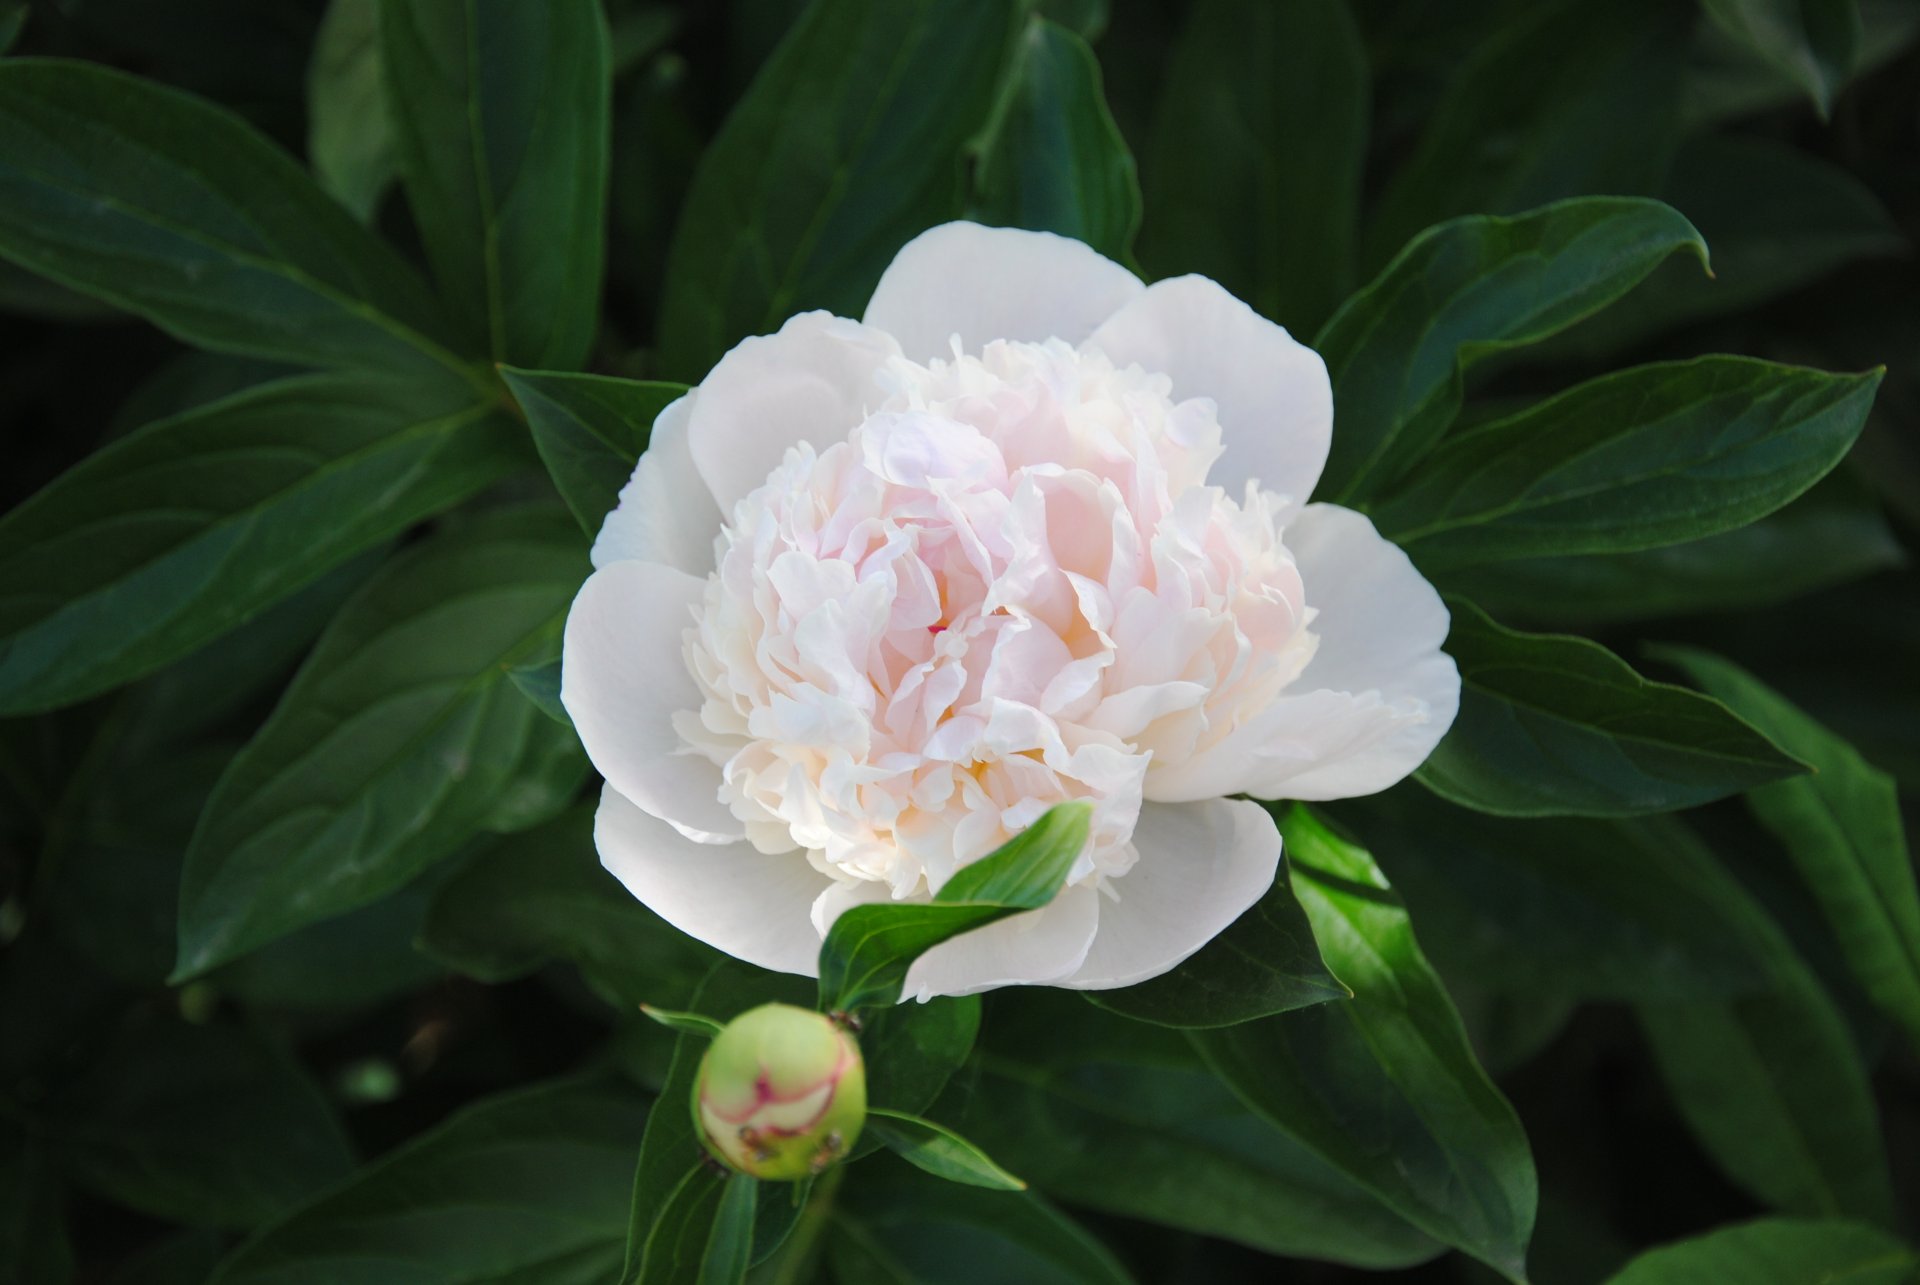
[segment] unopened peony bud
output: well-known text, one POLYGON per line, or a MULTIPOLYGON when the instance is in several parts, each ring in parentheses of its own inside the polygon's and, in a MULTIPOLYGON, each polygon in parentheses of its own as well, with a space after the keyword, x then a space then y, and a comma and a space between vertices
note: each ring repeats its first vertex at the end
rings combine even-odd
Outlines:
POLYGON ((693 1114, 706 1148, 729 1167, 761 1179, 796 1180, 823 1170, 849 1152, 864 1123, 867 1106, 864 1067, 858 1045, 849 1033, 822 1014, 783 1004, 765 1004, 734 1019, 714 1038, 701 1063, 694 1086, 693 1114))

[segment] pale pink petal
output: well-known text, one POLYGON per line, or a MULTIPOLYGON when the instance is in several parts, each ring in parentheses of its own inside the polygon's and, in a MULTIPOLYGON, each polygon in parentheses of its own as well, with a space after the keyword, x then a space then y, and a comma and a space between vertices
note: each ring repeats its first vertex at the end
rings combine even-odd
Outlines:
POLYGON ((1080 968, 1056 984, 1078 989, 1103 989, 1128 986, 1165 973, 1206 944, 1264 895, 1274 881, 1282 848, 1281 837, 1266 810, 1245 800, 1213 799, 1205 802, 1143 805, 1133 839, 1140 858, 1111 888, 1119 900, 1103 899, 1095 938, 1080 968))
POLYGON ((894 335, 907 357, 920 362, 951 356, 951 340, 957 335, 965 352, 976 354, 991 340, 1040 341, 1057 338, 1075 346, 1143 288, 1134 274, 1078 241, 1048 233, 953 222, 929 229, 905 245, 884 273, 866 309, 864 322, 894 335))
POLYGON ((1265 798, 1324 800, 1379 792, 1398 782, 1422 763, 1450 726, 1458 708, 1459 678, 1452 660, 1440 650, 1450 623, 1443 601, 1401 550, 1378 535, 1367 517, 1336 505, 1308 505, 1284 532, 1316 615, 1311 626, 1320 639, 1314 658, 1279 700, 1189 760, 1150 768, 1145 793, 1149 799, 1177 802, 1242 792, 1265 798))
POLYGON ((575 598, 565 626, 561 697, 593 765, 627 799, 700 843, 726 843, 742 838, 745 829, 720 799, 721 770, 705 757, 688 752, 672 721, 675 712, 699 709, 703 698, 682 657, 682 637, 704 592, 704 582, 680 570, 650 562, 614 562, 591 575, 575 598))
POLYGON ((694 464, 687 431, 695 395, 691 392, 663 408, 653 424, 648 447, 619 496, 618 506, 606 517, 590 552, 595 568, 626 560, 652 561, 703 577, 714 567, 714 542, 723 517, 694 464))
POLYGON ((595 840, 604 866, 639 900, 679 930, 730 955, 770 970, 816 976, 820 939, 811 922, 809 907, 829 881, 811 867, 800 852, 765 855, 746 843, 716 845, 695 843, 633 804, 610 785, 603 790, 595 825, 595 840))
POLYGON ((725 355, 700 384, 688 426, 691 456, 722 512, 731 514, 735 502, 762 485, 790 448, 804 442, 818 449, 842 440, 885 398, 874 376, 898 349, 893 340, 879 330, 818 310, 793 317, 776 334, 746 339, 725 355))
POLYGON ((1250 478, 1266 489, 1304 501, 1318 480, 1329 451, 1333 410, 1330 384, 1323 359, 1208 278, 1185 276, 1159 281, 1102 324, 1085 343, 1120 364, 1132 363, 1170 376, 1175 400, 1207 397, 1215 403, 1225 451, 1207 478, 1237 498, 1250 478))

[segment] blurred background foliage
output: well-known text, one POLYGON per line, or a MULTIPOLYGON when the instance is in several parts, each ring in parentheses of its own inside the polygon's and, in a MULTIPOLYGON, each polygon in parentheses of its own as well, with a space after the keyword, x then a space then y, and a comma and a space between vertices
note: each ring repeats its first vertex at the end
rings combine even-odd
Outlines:
MULTIPOLYGON (((958 214, 1075 234, 1153 277, 1201 271, 1304 337, 1433 222, 1594 194, 1660 197, 1704 234, 1714 274, 1676 255, 1617 304, 1539 345, 1490 355, 1471 370, 1462 422, 1483 423, 1610 369, 1719 351, 1885 377, 1854 454, 1803 497, 1749 527, 1653 551, 1502 562, 1448 580, 1507 625, 1584 633, 1661 679, 1700 686, 1870 800, 1839 816, 1791 781, 1669 817, 1491 819, 1442 805, 1418 784, 1326 812, 1376 853, 1487 1068, 1518 1112, 1540 1179, 1531 1278, 1574 1285, 1606 1279, 1639 1250, 1761 1214, 1842 1215, 1913 1234, 1920 1200, 1920 1063, 1794 862, 1824 842, 1905 851, 1833 826, 1910 813, 1920 774, 1920 265, 1920 0, 1352 0, 1043 0, 1037 5, 913 0, 931 19, 887 93, 885 139, 840 176, 854 192, 809 277, 728 293, 697 272, 745 242, 730 181, 701 162, 723 130, 762 132, 769 167, 866 107, 874 63, 899 67, 886 0, 815 0, 813 70, 791 56, 780 75, 855 69, 797 120, 762 71, 806 6, 798 0, 607 0, 610 81, 546 84, 547 95, 609 95, 606 260, 579 259, 569 318, 495 317, 492 354, 515 365, 693 382, 731 342, 806 306, 856 313, 891 251, 916 229, 958 214)), ((382 1246, 439 1247, 409 1280, 599 1281, 619 1275, 644 1097, 667 1078, 672 1036, 635 1020, 636 1002, 687 1003, 715 960, 623 896, 593 858, 583 758, 537 703, 553 620, 577 581, 581 538, 496 421, 450 422, 432 390, 353 386, 368 415, 430 426, 413 456, 371 466, 439 478, 407 513, 338 536, 358 552, 133 681, 100 682, 0 730, 0 1282, 196 1283, 260 1227, 220 1280, 372 1280, 382 1246), (359 741, 310 757, 333 696, 368 683, 393 702, 453 691, 388 778, 358 781, 359 741), (385 850, 316 886, 308 874, 360 819, 402 809, 424 791, 438 801, 385 850), (242 880, 183 872, 190 845, 260 846, 242 880), (218 929, 177 941, 181 905, 218 929), (435 615, 432 644, 406 633, 410 612, 435 615), (478 746, 455 779, 434 765, 478 746)), ((776 1263, 779 1281, 1345 1281, 1391 1265, 1408 1281, 1489 1281, 1494 1270, 1441 1246, 1280 1134, 1209 1069, 1284 1052, 1127 1025, 1069 995, 1002 994, 940 1109, 1047 1198, 994 1197, 874 1165, 849 1171, 828 1238, 776 1263)), ((327 193, 440 279, 457 329, 489 313, 455 287, 461 230, 415 223, 390 99, 432 136, 432 51, 397 88, 383 70, 376 0, 3 0, 0 46, 116 67, 222 104, 306 163, 327 193)), ((13 263, 0 263, 0 508, 11 509, 109 440, 240 392, 272 399, 289 368, 259 344, 211 354, 13 263)), ((778 245, 809 236, 804 166, 752 233, 778 245)), ((1779 1263, 1824 1236, 1847 1261, 1895 1263, 1876 1232, 1838 1227, 1761 1255, 1779 1263)), ((583 181, 562 139, 528 144, 556 191, 583 181)), ((1636 1281, 1731 1280, 1656 1261, 1636 1281)), ((32 131, 8 125, 0 172, 27 152, 32 131)), ((360 421, 341 410, 322 427, 347 442, 360 421)))

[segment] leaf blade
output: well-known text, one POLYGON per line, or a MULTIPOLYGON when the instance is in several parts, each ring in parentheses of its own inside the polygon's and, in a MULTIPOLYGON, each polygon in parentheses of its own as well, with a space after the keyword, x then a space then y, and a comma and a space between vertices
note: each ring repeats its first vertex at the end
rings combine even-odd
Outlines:
POLYGON ((920 1170, 951 1182, 1000 1191, 1025 1191, 1027 1184, 998 1165, 981 1150, 942 1124, 903 1112, 869 1108, 867 1126, 895 1153, 920 1170))
POLYGON ((1428 788, 1457 804, 1503 816, 1624 816, 1693 806, 1806 770, 1711 697, 1644 679, 1623 661, 1591 641, 1566 635, 1529 634, 1507 629, 1464 601, 1452 599, 1453 625, 1447 646, 1461 671, 1462 701, 1456 724, 1416 776, 1428 788))
POLYGON ((1478 1064, 1451 1000, 1414 940, 1408 918, 1368 853, 1341 840, 1298 805, 1279 820, 1294 863, 1293 881, 1336 974, 1355 992, 1353 1000, 1190 1036, 1209 1064, 1249 1107, 1357 1182, 1420 1230, 1481 1260, 1513 1280, 1521 1280, 1537 1202, 1537 1182, 1529 1146, 1518 1118, 1478 1064))
POLYGON ((46 59, 8 59, 0 67, 0 253, 36 273, 140 315, 190 343, 221 351, 315 365, 411 371, 444 367, 470 383, 478 378, 455 354, 437 305, 409 267, 323 194, 297 165, 240 119, 202 100, 93 64, 46 59))
POLYGON ((500 479, 523 458, 509 425, 489 414, 460 389, 363 376, 321 374, 268 383, 150 425, 86 459, 0 521, 0 713, 22 713, 70 704, 135 678, 196 649, 351 557, 500 479))
POLYGON ((386 566, 335 618, 268 721, 225 773, 196 829, 181 887, 179 978, 189 978, 308 921, 369 901, 446 856, 483 827, 521 828, 555 812, 586 774, 576 739, 511 690, 506 670, 556 649, 561 621, 585 568, 571 523, 554 508, 509 509, 445 531, 386 566))
POLYGON ((380 44, 403 183, 438 281, 456 316, 470 319, 480 331, 474 341, 496 361, 567 370, 583 362, 597 330, 609 162, 611 57, 605 20, 596 0, 555 0, 535 5, 476 0, 381 0, 380 44))
POLYGON ((1566 328, 1623 295, 1670 255, 1688 249, 1706 264, 1706 245, 1683 216, 1659 202, 1635 198, 1589 197, 1559 202, 1508 218, 1473 215, 1437 225, 1415 237, 1375 279, 1348 300, 1322 330, 1313 345, 1327 361, 1339 424, 1316 496, 1341 502, 1365 497, 1402 476, 1429 450, 1460 407, 1462 371, 1490 354, 1536 342, 1566 328))
POLYGON ((1373 510, 1382 532, 1407 549, 1424 570, 1443 572, 1516 558, 1635 552, 1723 534, 1763 517, 1798 497, 1838 463, 1862 430, 1881 374, 1842 376, 1737 357, 1705 357, 1690 361, 1646 366, 1603 376, 1497 422, 1449 438, 1423 463, 1417 480, 1393 492, 1373 510))

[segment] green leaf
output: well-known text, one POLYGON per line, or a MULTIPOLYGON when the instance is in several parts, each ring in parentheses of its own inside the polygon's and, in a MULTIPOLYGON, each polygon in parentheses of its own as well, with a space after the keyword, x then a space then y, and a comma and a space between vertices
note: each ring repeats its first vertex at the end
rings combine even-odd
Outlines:
POLYGON ((1514 558, 1635 551, 1676 544, 1733 530, 1782 507, 1826 474, 1850 449, 1865 423, 1882 371, 1847 377, 1727 355, 1645 366, 1597 378, 1509 417, 1451 437, 1423 462, 1416 477, 1371 510, 1381 532, 1407 549, 1424 571, 1441 572, 1514 558))
POLYGON ((696 1285, 742 1285, 749 1267, 755 1227, 758 1187, 756 1180, 744 1174, 735 1174, 728 1177, 713 1219, 711 1231, 696 1279, 696 1285))
POLYGON ((1023 1191, 1028 1184, 1006 1171, 977 1147, 941 1124, 907 1113, 875 1108, 869 1110, 867 1129, 876 1135, 888 1148, 919 1169, 950 1182, 1004 1191, 1023 1191))
POLYGON ((252 1032, 224 1024, 200 1026, 145 1015, 127 1020, 42 1110, 65 1172, 79 1185, 157 1218, 246 1229, 272 1218, 347 1175, 354 1163, 349 1147, 327 1102, 287 1052, 252 1032))
POLYGON ((640 1007, 643 1014, 651 1020, 671 1030, 704 1038, 711 1038, 721 1033, 724 1024, 713 1019, 697 1013, 670 1010, 643 1003, 640 1007))
POLYGON ((561 661, 555 659, 543 663, 517 666, 506 671, 509 680, 536 708, 559 724, 571 728, 573 723, 560 698, 562 672, 561 661))
POLYGON ((1307 918, 1291 888, 1284 854, 1280 871, 1271 889, 1222 933, 1172 970, 1148 981, 1122 989, 1083 992, 1094 1005, 1134 1019, 1172 1027, 1199 1028, 1225 1026, 1348 997, 1350 992, 1328 971, 1307 918))
POLYGON ((1133 159, 1106 105, 1098 61, 1082 37, 1056 23, 1035 16, 1023 37, 1014 75, 975 166, 972 217, 986 223, 1054 232, 1084 242, 1112 259, 1127 260, 1141 219, 1141 197, 1133 159))
MULTIPOLYGON (((1844 1017, 1774 919, 1750 896, 1737 896, 1737 888, 1721 899, 1762 973, 1764 989, 1728 998, 1641 1004, 1637 1011, 1660 1070, 1690 1128, 1728 1177, 1766 1204, 1794 1213, 1856 1217, 1892 1226, 1894 1206, 1883 1136, 1868 1073, 1844 1017)), ((1662 854, 1693 861, 1713 859, 1685 852, 1699 843, 1677 822, 1663 836, 1662 854)))
POLYGON ((379 0, 330 0, 317 31, 307 77, 308 125, 307 154, 317 182, 364 223, 371 223, 380 201, 398 174, 399 164, 378 40, 379 0))
POLYGON ((1156 114, 1144 178, 1148 216, 1141 232, 1141 257, 1156 277, 1192 272, 1211 277, 1262 314, 1304 334, 1311 334, 1353 289, 1362 162, 1367 142, 1370 86, 1366 52, 1349 6, 1339 0, 1303 0, 1281 5, 1259 0, 1203 0, 1192 12, 1175 47, 1156 114))
POLYGON ((485 982, 502 982, 525 975, 554 957, 572 962, 610 1003, 628 1011, 645 1001, 682 1001, 711 965, 711 953, 667 925, 631 895, 601 866, 593 841, 593 807, 583 805, 542 826, 489 843, 467 859, 437 891, 421 934, 421 946, 434 956, 485 982))
POLYGON ((1706 262, 1706 244, 1680 214, 1656 201, 1591 196, 1552 205, 1510 218, 1470 216, 1439 225, 1415 237, 1374 281, 1346 301, 1313 343, 1328 363, 1339 426, 1316 496, 1343 502, 1372 494, 1408 473, 1438 440, 1460 407, 1465 370, 1489 355, 1539 341, 1590 315, 1624 294, 1666 258, 1685 248, 1706 262))
POLYGON ((1834 101, 1854 69, 1860 50, 1862 26, 1858 0, 1701 0, 1706 11, 1718 25, 1806 92, 1823 121, 1830 113, 1834 101))
POLYGON ((1600 1000, 1675 999, 1724 996, 1756 989, 1764 982, 1744 935, 1736 926, 1747 896, 1697 845, 1672 842, 1668 817, 1498 819, 1461 810, 1422 790, 1401 789, 1335 806, 1335 815, 1367 839, 1420 931, 1420 944, 1444 977, 1518 994, 1600 1000))
POLYGON ((642 1250, 637 1272, 620 1279, 633 1285, 708 1285, 707 1266, 711 1255, 717 1267, 739 1243, 737 1187, 704 1161, 695 1161, 668 1191, 653 1220, 642 1250))
POLYGON ((471 1285, 508 1280, 518 1285, 563 1285, 612 1280, 620 1262, 627 1176, 646 1112, 643 1101, 608 1084, 567 1081, 484 1100, 356 1173, 351 1182, 313 1202, 235 1251, 212 1279, 220 1285, 316 1285, 351 1280, 358 1285, 412 1285, 426 1279, 441 1285, 471 1285))
POLYGON ((1066 803, 1053 806, 1024 831, 992 853, 954 873, 928 903, 880 903, 855 906, 837 919, 822 945, 819 962, 820 1009, 826 1011, 896 1004, 908 972, 916 958, 944 941, 1022 911, 1035 910, 1051 902, 1087 843, 1091 814, 1090 804, 1066 803))
POLYGON ((507 509, 447 528, 388 564, 334 619, 269 719, 227 770, 203 814, 188 854, 181 890, 178 980, 192 977, 300 926, 375 899, 448 855, 480 829, 519 829, 555 813, 577 788, 586 771, 575 738, 525 701, 504 679, 508 668, 554 654, 564 615, 585 570, 573 525, 555 508, 507 509))
POLYGON ((959 216, 964 204, 961 156, 991 113, 1026 12, 1020 0, 823 0, 808 7, 735 108, 699 165, 670 249, 660 325, 663 370, 677 377, 697 378, 740 338, 773 330, 793 314, 813 307, 857 317, 884 268, 903 243, 928 226, 959 216))
POLYGON ((1692 15, 1686 5, 1664 0, 1615 0, 1602 6, 1579 0, 1546 0, 1508 10, 1513 15, 1465 51, 1463 60, 1445 68, 1445 94, 1422 113, 1425 127, 1411 156, 1397 165, 1372 214, 1363 257, 1368 266, 1384 262, 1409 236, 1440 220, 1471 213, 1507 214, 1553 201, 1593 194, 1651 196, 1663 181, 1679 134, 1678 108, 1692 15))
POLYGON ((606 516, 614 509, 641 453, 646 449, 651 425, 663 409, 688 391, 685 385, 503 368, 501 373, 527 416, 536 446, 558 490, 590 538, 597 535, 606 516))
POLYGON ((1304 808, 1295 806, 1277 818, 1293 864, 1293 884, 1335 975, 1355 992, 1350 1001, 1190 1036, 1210 1065, 1254 1111, 1362 1186, 1420 1230, 1485 1262, 1513 1281, 1525 1280, 1524 1261, 1537 1207, 1537 1182, 1528 1143, 1518 1118, 1476 1061, 1457 1011, 1414 939, 1407 913, 1366 851, 1340 839, 1304 808))
POLYGON ((1906 558, 1900 543, 1866 490, 1847 470, 1836 470, 1784 509, 1747 526, 1683 544, 1633 553, 1536 558, 1492 563, 1437 575, 1441 585, 1505 617, 1570 625, 1608 624, 1769 606, 1901 565, 1906 558))
POLYGON ((1771 1218, 1728 1227, 1648 1251, 1608 1279, 1607 1285, 1695 1285, 1710 1281, 1738 1282, 1742 1285, 1905 1285, 1920 1261, 1914 1251, 1883 1232, 1859 1224, 1835 1220, 1771 1218))
POLYGON ((980 1282, 1017 1282, 1021 1285, 1131 1285, 1132 1279, 1112 1254, 1095 1238, 1038 1196, 957 1186, 925 1177, 897 1163, 877 1162, 850 1172, 834 1209, 828 1255, 835 1279, 843 1285, 976 1285, 980 1282))
POLYGON ((151 425, 88 458, 0 520, 0 717, 68 705, 148 673, 222 635, 340 563, 501 478, 522 459, 508 425, 454 390, 355 376, 317 375, 279 381, 151 425))
POLYGON ((983 1073, 966 1111, 954 1124, 1044 1193, 1086 1208, 1236 1241, 1268 1253, 1326 1260, 1377 1269, 1403 1268, 1432 1258, 1442 1250, 1345 1175, 1251 1112, 1205 1067, 1179 1033, 1121 1020, 1059 993, 1023 989, 996 994, 989 1050, 977 1058, 983 1073))
POLYGON ((512 0, 380 0, 380 44, 403 183, 437 280, 455 316, 467 320, 478 348, 499 361, 563 370, 583 363, 598 327, 609 155, 611 66, 607 30, 598 0, 553 0, 531 5, 512 0))
POLYGON ((1416 776, 1442 797, 1467 807, 1504 816, 1619 816, 1678 810, 1804 772, 1806 768, 1710 697, 1644 678, 1606 649, 1583 638, 1508 630, 1465 601, 1449 600, 1453 618, 1447 649, 1458 665, 1462 684, 1460 711, 1450 732, 1416 776))
POLYGON ((92 63, 20 58, 0 65, 0 254, 64 285, 138 314, 185 341, 202 347, 308 365, 456 370, 467 381, 478 377, 452 354, 440 310, 415 272, 316 187, 298 165, 238 117, 197 98, 92 63))
POLYGON ((1680 667, 1695 682, 1813 769, 1812 774, 1750 791, 1746 800, 1756 816, 1780 841, 1821 908, 1855 974, 1874 1001, 1920 1045, 1920 901, 1894 779, 1867 762, 1847 741, 1824 727, 1751 674, 1723 658, 1690 648, 1662 647, 1653 654, 1680 667))

